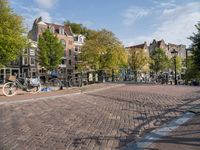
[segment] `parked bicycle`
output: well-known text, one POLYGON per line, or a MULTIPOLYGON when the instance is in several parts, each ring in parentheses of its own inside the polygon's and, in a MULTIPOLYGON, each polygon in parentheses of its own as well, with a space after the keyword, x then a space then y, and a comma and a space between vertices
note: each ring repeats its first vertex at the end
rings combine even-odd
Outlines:
POLYGON ((88 83, 87 78, 82 78, 81 80, 81 77, 73 77, 68 80, 56 78, 53 78, 48 81, 46 85, 46 87, 50 88, 50 90, 55 91, 60 89, 60 90, 64 88, 65 87, 81 87, 81 83, 82 81, 82 85, 87 85, 88 83))
POLYGON ((10 76, 8 80, 11 81, 6 83, 3 86, 2 90, 4 95, 7 96, 14 96, 16 94, 18 89, 22 89, 24 91, 29 92, 33 94, 34 94, 38 93, 41 89, 41 84, 39 78, 18 78, 17 80, 15 76, 10 76))

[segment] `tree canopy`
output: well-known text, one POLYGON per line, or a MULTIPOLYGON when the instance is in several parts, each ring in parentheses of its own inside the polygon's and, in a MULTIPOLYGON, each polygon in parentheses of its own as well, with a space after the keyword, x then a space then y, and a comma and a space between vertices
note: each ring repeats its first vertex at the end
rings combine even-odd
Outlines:
POLYGON ((0 0, 0 66, 6 65, 7 64, 12 61, 16 60, 19 55, 23 49, 26 45, 26 39, 24 35, 25 31, 24 27, 23 26, 23 21, 22 17, 14 13, 12 9, 10 7, 7 0, 0 0))
POLYGON ((104 29, 103 30, 97 31, 93 31, 90 35, 90 37, 82 48, 81 59, 83 61, 83 65, 80 67, 81 69, 86 68, 95 69, 93 70, 105 69, 109 70, 114 69, 119 69, 119 68, 127 63, 127 56, 124 48, 120 41, 117 39, 113 33, 104 29))
MULTIPOLYGON (((182 61, 181 57, 177 56, 176 59, 176 68, 177 72, 179 72, 180 74, 182 67, 182 61)), ((173 67, 175 67, 174 64, 174 57, 173 57, 169 59, 169 68, 172 70, 176 69, 173 67)))
POLYGON ((68 19, 65 23, 64 21, 64 24, 70 26, 74 34, 81 34, 87 37, 90 31, 90 29, 89 29, 82 24, 73 22, 70 22, 68 19))
POLYGON ((193 56, 195 68, 199 70, 197 71, 200 71, 200 22, 196 25, 195 26, 197 30, 197 33, 193 33, 193 35, 188 38, 192 41, 193 56))
POLYGON ((168 58, 163 49, 159 48, 155 49, 150 55, 151 61, 150 65, 150 69, 156 73, 156 74, 161 71, 164 71, 168 66, 168 58))
POLYGON ((149 57, 147 53, 142 49, 130 49, 129 52, 129 60, 128 58, 129 66, 130 66, 132 70, 141 71, 146 71, 145 69, 149 62, 149 57))
POLYGON ((64 48, 63 44, 59 41, 59 39, 50 32, 48 28, 39 38, 38 45, 39 50, 38 55, 38 60, 41 66, 45 67, 49 71, 57 69, 59 64, 61 63, 61 60, 64 55, 64 48))

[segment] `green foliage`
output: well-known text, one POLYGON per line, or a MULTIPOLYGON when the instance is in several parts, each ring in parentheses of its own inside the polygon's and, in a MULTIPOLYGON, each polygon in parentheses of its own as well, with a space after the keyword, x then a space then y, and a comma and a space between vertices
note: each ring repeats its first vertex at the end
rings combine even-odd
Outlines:
POLYGON ((192 41, 192 47, 191 47, 193 55, 192 56, 188 56, 187 61, 187 69, 185 75, 185 80, 188 81, 193 79, 198 80, 200 79, 200 22, 196 25, 195 26, 197 30, 197 33, 193 33, 193 35, 188 38, 192 41))
POLYGON ((145 68, 146 70, 145 66, 148 66, 148 64, 150 60, 150 59, 147 53, 142 49, 130 49, 129 52, 129 57, 128 61, 129 65, 130 66, 132 70, 139 71, 146 71, 145 68))
POLYGON ((96 70, 101 69, 105 69, 109 70, 114 69, 119 69, 121 66, 126 65, 127 61, 127 56, 125 50, 122 45, 112 32, 111 32, 104 29, 103 30, 91 32, 90 37, 82 48, 81 59, 84 62, 82 66, 80 66, 80 69, 86 69, 86 68, 90 69, 94 69, 96 70))
POLYGON ((197 67, 194 63, 194 61, 193 56, 191 56, 187 58, 187 69, 185 75, 185 80, 188 81, 194 79, 199 79, 200 75, 200 71, 195 67, 197 67))
POLYGON ((7 0, 0 0, 0 66, 6 65, 7 64, 12 61, 16 60, 21 53, 22 49, 25 48, 26 44, 26 39, 24 35, 25 30, 23 26, 23 22, 22 18, 13 12, 11 8, 10 8, 7 0))
POLYGON ((54 36, 47 28, 39 38, 38 46, 39 50, 38 56, 38 60, 41 66, 45 67, 46 69, 51 71, 52 70, 57 69, 59 64, 61 63, 61 60, 64 54, 64 48, 62 44, 58 39, 56 36, 54 36))
POLYGON ((142 49, 129 49, 129 56, 128 61, 129 65, 134 72, 135 76, 135 80, 137 81, 137 76, 138 72, 146 72, 148 71, 150 59, 147 53, 142 49))
MULTIPOLYGON (((180 74, 182 67, 182 61, 181 57, 177 56, 176 59, 176 68, 177 72, 179 72, 180 74)), ((176 69, 173 67, 175 67, 174 62, 174 57, 173 57, 169 59, 169 68, 172 70, 176 69)))
POLYGON ((70 26, 73 32, 73 33, 77 34, 81 34, 85 36, 87 36, 89 31, 89 29, 88 29, 84 26, 82 24, 70 22, 71 21, 67 21, 65 22, 64 23, 64 24, 70 26))
POLYGON ((159 48, 157 49, 155 49, 150 55, 151 60, 152 60, 150 64, 150 69, 156 73, 156 74, 161 71, 163 71, 167 68, 169 64, 168 63, 168 58, 163 49, 159 48))
POLYGON ((195 26, 197 30, 197 33, 193 33, 193 36, 191 36, 188 38, 192 41, 193 55, 194 63, 196 70, 197 68, 199 72, 200 70, 200 22, 196 25, 195 26))

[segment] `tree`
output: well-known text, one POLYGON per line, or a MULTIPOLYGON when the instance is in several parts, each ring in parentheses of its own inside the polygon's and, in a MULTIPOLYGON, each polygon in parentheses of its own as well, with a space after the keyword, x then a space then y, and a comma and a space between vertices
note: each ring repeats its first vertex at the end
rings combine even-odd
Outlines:
POLYGON ((139 71, 142 72, 146 72, 147 70, 145 69, 148 69, 148 64, 150 60, 148 54, 142 49, 130 49, 129 52, 129 57, 128 62, 130 67, 134 72, 135 76, 135 80, 137 80, 137 75, 139 71))
POLYGON ((47 70, 51 71, 57 69, 59 64, 61 63, 61 60, 64 54, 64 47, 60 41, 59 41, 57 37, 52 34, 49 30, 48 28, 39 38, 38 46, 39 50, 38 55, 38 60, 41 66, 45 67, 47 70))
POLYGON ((23 26, 23 22, 22 17, 19 16, 13 12, 9 5, 7 0, 0 0, 0 66, 6 65, 8 63, 17 59, 23 49, 26 45, 26 39, 24 35, 25 31, 24 27, 23 26))
POLYGON ((88 28, 83 25, 79 23, 70 22, 68 19, 66 22, 64 22, 65 25, 70 26, 73 32, 73 33, 77 34, 81 34, 85 36, 86 36, 86 39, 88 37, 89 33, 91 30, 90 29, 86 29, 88 28))
POLYGON ((196 25, 195 26, 197 30, 197 33, 193 33, 193 36, 190 36, 189 38, 192 42, 193 55, 194 65, 197 70, 200 71, 200 22, 196 25))
POLYGON ((197 68, 197 65, 194 64, 194 61, 193 56, 188 56, 187 61, 187 71, 186 69, 184 80, 185 78, 186 83, 191 80, 194 79, 198 79, 200 75, 200 73, 197 68))
POLYGON ((93 31, 91 35, 90 33, 90 37, 82 48, 81 59, 84 63, 83 62, 84 66, 79 67, 82 69, 84 69, 88 68, 96 70, 107 69, 107 70, 118 69, 127 63, 127 56, 125 50, 122 45, 120 41, 117 39, 113 33, 104 29, 103 30, 97 31, 93 31))
MULTIPOLYGON (((182 68, 182 61, 181 57, 177 56, 176 58, 176 71, 180 73, 182 68)), ((173 57, 169 59, 169 67, 172 71, 173 70, 175 69, 174 66, 175 68, 174 63, 174 57, 173 57)))
POLYGON ((163 49, 159 48, 157 49, 155 49, 150 55, 151 60, 152 60, 150 64, 150 69, 156 73, 156 74, 161 71, 164 71, 168 66, 168 58, 163 49))

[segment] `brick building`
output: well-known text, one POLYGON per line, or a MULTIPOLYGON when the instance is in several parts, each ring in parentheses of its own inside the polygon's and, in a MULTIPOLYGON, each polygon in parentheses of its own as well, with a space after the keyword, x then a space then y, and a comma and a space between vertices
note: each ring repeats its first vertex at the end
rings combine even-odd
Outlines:
MULTIPOLYGON (((76 55, 74 41, 74 36, 72 31, 70 27, 65 25, 61 25, 57 24, 44 22, 41 17, 40 17, 36 19, 33 24, 32 30, 29 31, 28 38, 32 40, 37 42, 39 38, 40 35, 47 29, 49 29, 52 33, 56 35, 58 39, 62 42, 65 48, 65 52, 60 65, 59 66, 62 74, 64 75, 68 74, 67 75, 71 76, 73 73, 75 69, 76 59, 76 55)), ((40 75, 43 72, 44 68, 39 67, 38 70, 40 75)))
POLYGON ((80 62, 81 64, 80 58, 81 48, 85 42, 85 36, 81 35, 82 34, 76 35, 74 33, 74 39, 75 51, 74 49, 75 55, 75 71, 77 68, 77 66, 80 62))
POLYGON ((149 53, 149 49, 147 43, 148 42, 143 42, 145 43, 140 44, 127 47, 126 48, 127 51, 129 51, 137 49, 142 49, 147 53, 149 53))
POLYGON ((152 43, 150 43, 149 47, 149 51, 150 53, 154 51, 156 48, 160 48, 164 50, 167 56, 170 58, 172 57, 171 52, 174 48, 176 51, 178 51, 178 56, 179 56, 183 59, 187 58, 186 57, 186 45, 184 45, 180 44, 180 45, 168 43, 167 45, 164 40, 157 41, 154 39, 152 43))

